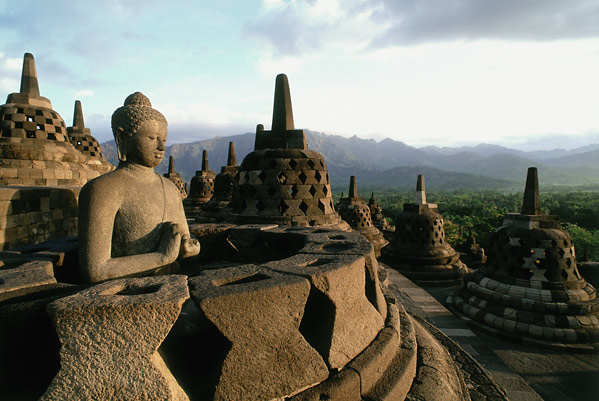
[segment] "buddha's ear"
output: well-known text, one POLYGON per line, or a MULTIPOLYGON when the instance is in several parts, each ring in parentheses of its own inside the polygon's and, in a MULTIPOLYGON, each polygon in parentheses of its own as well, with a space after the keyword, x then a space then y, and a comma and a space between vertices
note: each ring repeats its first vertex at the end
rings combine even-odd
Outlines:
POLYGON ((117 149, 118 157, 120 161, 124 162, 126 161, 127 147, 127 135, 121 127, 118 127, 113 130, 117 149))

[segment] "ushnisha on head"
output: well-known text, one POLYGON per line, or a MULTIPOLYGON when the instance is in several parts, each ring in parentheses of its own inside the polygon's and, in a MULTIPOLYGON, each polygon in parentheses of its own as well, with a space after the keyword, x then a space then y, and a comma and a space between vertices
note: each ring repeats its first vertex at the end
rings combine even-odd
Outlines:
POLYGON ((148 97, 139 92, 135 92, 125 99, 124 105, 115 110, 112 116, 112 128, 118 150, 119 161, 130 161, 153 167, 157 166, 162 159, 167 133, 167 122, 165 116, 153 108, 148 97), (145 135, 154 143, 149 143, 145 135))

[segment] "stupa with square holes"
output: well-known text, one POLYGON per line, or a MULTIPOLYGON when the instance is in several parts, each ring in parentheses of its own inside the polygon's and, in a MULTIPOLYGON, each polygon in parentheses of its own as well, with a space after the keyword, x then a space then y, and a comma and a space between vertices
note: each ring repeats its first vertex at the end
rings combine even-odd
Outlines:
POLYGON ((327 225, 345 229, 349 229, 334 208, 326 164, 321 154, 308 149, 304 131, 295 129, 288 80, 286 75, 280 74, 276 79, 272 126, 271 131, 266 131, 261 124, 257 126, 254 151, 247 155, 241 164, 233 190, 232 209, 232 221, 240 223, 268 223, 301 226, 316 226, 327 225))
POLYGON ((378 204, 374 196, 374 194, 372 191, 368 204, 370 210, 372 222, 375 227, 380 230, 386 230, 390 229, 390 225, 383 215, 382 208, 378 204))
POLYGON ((77 150, 69 141, 65 122, 57 112, 53 110, 50 100, 40 95, 34 56, 26 52, 24 56, 20 92, 8 94, 6 104, 0 106, 0 185, 54 186, 58 185, 73 186, 82 186, 89 180, 100 175, 100 171, 88 164, 90 158, 77 150))
POLYGON ((80 152, 88 157, 87 164, 101 173, 105 173, 114 169, 114 166, 105 159, 102 153, 102 150, 96 138, 91 135, 90 129, 85 127, 85 126, 81 102, 76 99, 74 108, 73 125, 67 128, 68 139, 73 146, 80 152))
POLYGON ((382 254, 387 263, 413 281, 420 284, 445 286, 460 285, 463 277, 467 271, 466 265, 460 261, 460 255, 447 242, 445 238, 444 221, 435 204, 427 203, 426 198, 424 175, 418 175, 415 203, 408 203, 404 204, 403 212, 398 215, 395 225, 395 231, 391 242, 383 249, 382 254))
POLYGON ((544 344, 567 344, 571 346, 589 346, 596 349, 599 344, 599 310, 596 289, 580 275, 577 268, 573 242, 568 233, 562 230, 557 216, 541 215, 537 168, 529 168, 521 213, 507 213, 502 224, 494 233, 487 263, 466 279, 465 287, 451 298, 451 302, 459 312, 477 326, 500 336, 544 344))

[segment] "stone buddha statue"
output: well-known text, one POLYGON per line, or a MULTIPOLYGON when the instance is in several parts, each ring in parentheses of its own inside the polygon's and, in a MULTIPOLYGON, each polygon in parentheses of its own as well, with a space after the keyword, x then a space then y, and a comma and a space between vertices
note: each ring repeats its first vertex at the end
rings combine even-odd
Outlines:
POLYGON ((123 106, 117 109, 112 116, 112 129, 118 149, 119 164, 115 170, 90 181, 82 188, 79 199, 80 272, 83 280, 92 283, 114 278, 148 273, 174 262, 178 259, 198 255, 201 245, 190 236, 178 188, 169 180, 153 171, 163 159, 167 134, 167 122, 164 116, 152 107, 149 99, 138 91, 127 97, 123 106))

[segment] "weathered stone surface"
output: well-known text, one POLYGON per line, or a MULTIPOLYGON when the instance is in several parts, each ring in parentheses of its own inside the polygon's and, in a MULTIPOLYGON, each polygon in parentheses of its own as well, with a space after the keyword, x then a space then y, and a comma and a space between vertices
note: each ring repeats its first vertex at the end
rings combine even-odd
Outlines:
POLYGON ((0 268, 0 300, 11 293, 21 291, 26 288, 38 287, 56 283, 54 275, 52 261, 37 260, 21 264, 20 266, 12 268, 0 268))
POLYGON ((417 321, 412 320, 415 327, 418 346, 418 357, 419 361, 418 368, 414 382, 419 384, 410 389, 408 399, 434 401, 461 401, 470 400, 470 396, 460 372, 456 367, 448 351, 441 346, 417 321))
POLYGON ((178 259, 198 255, 200 248, 199 243, 190 236, 178 188, 170 180, 155 173, 153 169, 161 163, 164 154, 167 131, 167 121, 160 112, 152 108, 150 100, 138 91, 127 97, 123 105, 114 112, 112 120, 113 131, 118 148, 120 162, 116 169, 91 181, 82 188, 79 201, 80 272, 83 280, 92 282, 150 272, 174 263, 178 259))
POLYGON ((325 381, 317 385, 290 398, 290 401, 319 401, 323 400, 332 401, 362 401, 361 392, 360 379, 358 374, 352 370, 348 369, 344 369, 338 373, 334 374, 325 381))
POLYGON ((300 330, 313 347, 323 356, 330 369, 339 369, 361 352, 373 340, 384 325, 384 319, 366 297, 365 273, 366 269, 364 256, 358 255, 305 255, 300 254, 280 261, 266 263, 265 267, 278 271, 303 276, 310 280, 312 288, 300 330))
POLYGON ((189 297, 186 276, 165 276, 133 279, 120 279, 97 285, 74 295, 56 300, 48 305, 47 311, 55 326, 62 345, 60 353, 61 368, 41 400, 100 399, 144 400, 150 399, 171 400, 184 400, 188 398, 169 371, 157 350, 176 320, 183 304, 189 297))
POLYGON ((328 370, 321 356, 304 338, 299 330, 310 291, 309 280, 299 276, 278 274, 266 269, 251 265, 208 271, 190 279, 192 298, 204 315, 232 344, 222 364, 220 377, 214 393, 214 400, 267 400, 292 394, 298 390, 319 383, 328 376, 328 370))

